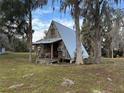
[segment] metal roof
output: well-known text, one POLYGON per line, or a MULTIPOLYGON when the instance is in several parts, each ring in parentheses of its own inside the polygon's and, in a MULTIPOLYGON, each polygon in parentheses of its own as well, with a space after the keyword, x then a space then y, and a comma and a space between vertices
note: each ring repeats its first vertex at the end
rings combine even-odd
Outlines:
MULTIPOLYGON (((56 27, 56 31, 58 31, 60 35, 61 38, 56 38, 50 39, 52 38, 48 39, 43 39, 38 41, 32 44, 44 44, 56 42, 62 40, 63 41, 68 52, 71 58, 74 58, 76 49, 76 35, 75 31, 57 22, 53 21, 52 20, 52 24, 56 27)), ((89 56, 83 45, 84 44, 81 44, 82 52, 82 57, 84 58, 88 58, 89 56)))
POLYGON ((34 45, 43 44, 48 44, 56 42, 62 40, 62 38, 52 38, 48 39, 42 39, 38 41, 33 43, 34 45))
MULTIPOLYGON (((74 59, 76 48, 76 35, 75 31, 57 22, 53 21, 52 22, 55 26, 61 37, 69 53, 72 59, 73 57, 74 59)), ((83 45, 84 44, 81 44, 82 52, 82 57, 84 58, 88 58, 89 56, 86 50, 83 45)))

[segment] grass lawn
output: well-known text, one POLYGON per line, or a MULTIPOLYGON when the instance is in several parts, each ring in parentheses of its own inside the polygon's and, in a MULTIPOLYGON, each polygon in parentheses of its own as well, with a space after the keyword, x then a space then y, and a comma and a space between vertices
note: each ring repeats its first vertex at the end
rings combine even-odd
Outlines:
POLYGON ((78 66, 74 65, 40 65, 28 62, 28 55, 25 53, 6 53, 8 54, 0 55, 0 93, 124 93, 124 60, 123 58, 119 59, 103 59, 101 64, 83 65, 78 66), (75 84, 71 86, 62 86, 61 84, 64 80, 65 79, 63 78, 72 80, 75 84), (14 85, 18 85, 15 88, 14 85))

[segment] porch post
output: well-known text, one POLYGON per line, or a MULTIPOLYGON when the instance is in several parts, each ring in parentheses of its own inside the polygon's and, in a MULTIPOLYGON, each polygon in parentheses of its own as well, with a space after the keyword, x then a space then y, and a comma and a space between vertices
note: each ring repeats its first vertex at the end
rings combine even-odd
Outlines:
POLYGON ((51 45, 51 61, 53 58, 53 42, 51 45))

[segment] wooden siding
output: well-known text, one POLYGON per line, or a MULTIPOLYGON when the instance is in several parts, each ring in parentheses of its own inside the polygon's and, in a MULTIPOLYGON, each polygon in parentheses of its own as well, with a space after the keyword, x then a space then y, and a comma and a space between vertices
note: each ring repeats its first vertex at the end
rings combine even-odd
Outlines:
MULTIPOLYGON (((53 38, 61 38, 59 32, 55 30, 57 30, 55 26, 51 24, 51 25, 46 35, 46 39, 53 38)), ((62 51, 62 57, 66 59, 70 59, 70 56, 65 46, 63 41, 61 41, 60 43, 59 41, 58 48, 59 49, 63 50, 62 51)), ((54 46, 54 45, 53 44, 53 46, 54 46)), ((58 51, 58 50, 57 49, 57 51, 58 51)))
POLYGON ((56 32, 56 29, 54 25, 51 25, 46 35, 46 39, 53 38, 60 38, 60 36, 58 32, 57 30, 56 32))
POLYGON ((61 41, 58 47, 58 50, 59 48, 62 52, 62 57, 66 59, 70 59, 69 53, 68 52, 65 46, 63 41, 61 41))

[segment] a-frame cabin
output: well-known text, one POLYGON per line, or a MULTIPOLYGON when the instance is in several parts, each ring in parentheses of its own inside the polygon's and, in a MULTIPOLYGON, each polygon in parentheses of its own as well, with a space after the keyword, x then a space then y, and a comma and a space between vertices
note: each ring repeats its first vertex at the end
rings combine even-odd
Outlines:
MULTIPOLYGON (((76 46, 76 38, 75 31, 61 24, 54 21, 52 21, 52 22, 47 33, 46 34, 45 38, 36 42, 33 43, 33 45, 35 45, 37 50, 36 55, 37 53, 37 62, 39 61, 43 63, 47 62, 51 62, 58 61, 61 59, 70 60, 70 61, 74 60, 75 56, 76 46)), ((82 46, 82 58, 88 58, 89 56, 83 45, 82 46)))

